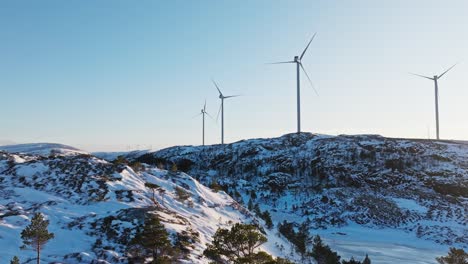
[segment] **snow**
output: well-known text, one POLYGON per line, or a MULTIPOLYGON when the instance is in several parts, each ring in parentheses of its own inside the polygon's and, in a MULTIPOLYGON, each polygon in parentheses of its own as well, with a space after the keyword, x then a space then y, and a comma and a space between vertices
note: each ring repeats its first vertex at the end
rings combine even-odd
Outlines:
POLYGON ((392 200, 396 202, 397 205, 401 208, 418 212, 419 213, 425 214, 426 213, 428 209, 425 207, 417 203, 416 201, 408 199, 400 198, 392 198, 392 200))
MULTIPOLYGON (((95 221, 110 216, 115 216, 124 210, 130 208, 143 208, 153 206, 151 198, 153 193, 144 186, 145 182, 151 182, 157 184, 166 190, 163 201, 157 192, 156 198, 160 204, 164 204, 164 210, 159 210, 158 214, 171 234, 188 230, 193 230, 199 232, 199 241, 194 245, 194 249, 186 263, 205 263, 209 261, 201 256, 203 251, 219 227, 227 228, 237 222, 249 222, 253 220, 251 216, 239 211, 235 201, 224 192, 216 193, 184 173, 172 173, 152 167, 143 172, 136 172, 127 167, 119 173, 112 175, 120 180, 105 182, 109 191, 104 201, 90 203, 78 204, 64 196, 77 197, 79 193, 74 194, 55 192, 53 187, 48 185, 41 189, 36 189, 25 186, 6 185, 4 191, 8 191, 10 195, 0 196, 0 263, 6 263, 15 255, 20 256, 22 261, 34 258, 35 252, 28 250, 20 250, 21 243, 20 232, 28 225, 34 211, 37 210, 44 214, 50 222, 49 231, 55 233, 55 238, 48 243, 43 251, 41 259, 48 262, 87 263, 98 258, 91 247, 97 239, 89 225, 95 221), (188 200, 193 202, 193 206, 186 202, 178 201, 174 191, 177 186, 182 186, 187 189, 191 196, 188 200), (133 191, 134 201, 118 200, 115 191, 133 191), (5 216, 6 212, 14 212, 19 215, 5 216), (74 254, 74 257, 64 259, 65 255, 74 254)), ((51 167, 45 163, 36 161, 26 164, 20 162, 16 171, 16 175, 24 175, 41 182, 48 177, 57 177, 57 172, 50 175, 46 173, 51 167)), ((118 226, 118 230, 122 231, 126 228, 134 228, 136 222, 116 219, 111 221, 110 226, 118 226)), ((105 258, 109 260, 122 258, 122 253, 117 249, 103 251, 105 258)), ((269 244, 263 249, 276 255, 275 248, 269 244)), ((79 189, 84 190, 92 187, 94 182, 88 182, 79 189)), ((89 164, 97 164, 103 162, 90 157, 89 164)), ((287 248, 287 241, 277 238, 274 242, 283 244, 287 248)), ((65 168, 72 173, 72 168, 65 168)))
POLYGON ((44 156, 48 156, 52 154, 72 155, 77 154, 88 154, 88 153, 67 145, 52 143, 32 143, 30 144, 8 145, 4 146, 0 146, 0 150, 12 153, 22 153, 34 155, 44 156))
MULTIPOLYGON (((171 148, 155 152, 147 150, 125 153, 96 153, 100 158, 81 154, 87 153, 59 144, 32 144, 1 147, 0 160, 0 263, 6 263, 16 254, 24 261, 35 256, 34 251, 18 249, 21 245, 20 234, 35 211, 43 212, 50 221, 50 230, 56 236, 44 249, 42 259, 47 262, 70 263, 87 263, 99 259, 105 263, 115 263, 123 256, 124 246, 116 240, 102 241, 113 250, 104 250, 98 254, 91 248, 97 239, 106 238, 104 232, 99 230, 104 219, 111 219, 110 224, 121 237, 126 228, 133 231, 139 219, 125 219, 126 210, 153 208, 171 234, 192 230, 200 234, 190 255, 182 263, 209 263, 201 254, 218 228, 228 228, 235 223, 259 223, 265 231, 269 241, 260 248, 274 255, 300 261, 290 242, 278 234, 276 226, 284 220, 300 224, 307 220, 339 218, 345 222, 334 226, 328 222, 310 226, 310 233, 319 235, 344 258, 362 260, 367 252, 373 263, 435 263, 435 256, 445 255, 451 245, 466 248, 465 240, 468 236, 466 217, 468 199, 441 195, 426 185, 428 180, 450 184, 464 182, 467 178, 466 159, 468 155, 468 145, 448 142, 417 142, 409 140, 388 139, 378 136, 361 135, 353 137, 303 134, 291 135, 273 139, 253 139, 232 144, 200 147, 188 146, 171 148), (112 160, 121 154, 131 160, 148 153, 164 158, 170 163, 179 159, 187 159, 196 164, 186 172, 169 172, 145 164, 143 171, 135 171, 127 166, 115 166, 102 159, 112 160), (366 217, 375 201, 381 201, 403 214, 406 220, 401 223, 386 222, 385 215, 378 221, 366 217), (270 211, 275 227, 268 231, 263 222, 243 206, 250 200, 252 191, 257 197, 254 201, 264 211, 270 211), (387 159, 399 159, 414 155, 418 160, 408 170, 400 171, 384 167, 387 159), (310 164, 319 164, 326 168, 338 168, 325 175, 328 185, 319 189, 314 185, 319 183, 310 164), (231 186, 229 192, 237 191, 242 195, 235 200, 224 191, 215 192, 204 185, 214 181, 231 186), (370 150, 378 154, 375 161, 360 160, 353 164, 348 157, 354 152, 358 153, 370 150), (156 184, 166 191, 163 195, 155 190, 156 206, 152 200, 153 192, 144 186, 147 181, 156 184), (191 196, 185 201, 177 200, 176 188, 184 188, 191 196), (341 175, 347 176, 361 185, 352 188, 342 184, 341 175), (285 184, 284 190, 277 194, 266 182, 271 179, 276 184, 285 184), (363 196, 368 204, 360 205, 356 204, 363 196), (99 191, 106 191, 104 196, 90 195, 99 191), (415 229, 423 227, 423 234, 418 236, 415 229), (378 184, 385 183, 386 187, 379 189, 378 184), (320 201, 325 195, 330 202, 320 201), (60 157, 49 157, 52 152, 60 157)), ((387 209, 376 205, 377 214, 387 209)))

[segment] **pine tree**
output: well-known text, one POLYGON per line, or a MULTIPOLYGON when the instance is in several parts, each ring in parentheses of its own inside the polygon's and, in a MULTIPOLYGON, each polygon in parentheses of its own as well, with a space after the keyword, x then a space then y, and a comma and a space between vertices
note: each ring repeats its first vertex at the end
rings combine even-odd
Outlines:
POLYGON ((44 219, 41 213, 36 213, 31 220, 31 224, 24 229, 21 233, 21 237, 25 246, 29 246, 34 249, 37 253, 37 264, 40 264, 40 253, 45 245, 49 240, 54 238, 54 234, 48 232, 47 228, 49 224, 49 221, 44 219))
POLYGON ((258 231, 257 227, 252 225, 236 223, 230 230, 219 228, 213 237, 213 243, 208 245, 207 249, 203 252, 205 256, 216 261, 221 261, 221 256, 225 256, 231 261, 235 263, 255 263, 256 258, 266 259, 264 253, 256 253, 257 248, 267 241, 266 237, 258 231))
POLYGON ((158 204, 158 203, 155 198, 155 190, 159 188, 160 188, 160 186, 156 184, 148 182, 145 182, 144 186, 152 190, 152 198, 153 204, 154 202, 157 206, 158 204))
POLYGON ((312 257, 316 260, 318 264, 340 264, 340 259, 341 257, 335 252, 331 250, 329 246, 324 244, 321 239, 318 235, 314 238, 313 244, 313 248, 311 254, 312 257))
POLYGON ((252 199, 249 199, 248 204, 248 210, 252 210, 253 208, 253 204, 252 199))
POLYGON ((259 217, 261 213, 261 210, 258 203, 254 205, 254 206, 253 210, 259 217))
POLYGON ((19 258, 16 256, 14 256, 10 262, 10 264, 20 264, 19 258))
POLYGON ((131 242, 132 245, 140 246, 144 249, 150 251, 153 258, 153 263, 158 263, 162 262, 167 258, 167 254, 170 250, 171 245, 169 239, 169 235, 165 228, 163 224, 161 224, 157 216, 153 215, 148 215, 145 220, 144 227, 143 225, 142 230, 137 233, 131 242))
POLYGON ((441 264, 467 264, 468 262, 468 253, 467 253, 462 249, 457 249, 453 247, 451 247, 447 256, 441 257, 436 258, 437 262, 441 264))
POLYGON ((351 257, 351 259, 349 261, 343 260, 341 264, 361 264, 361 262, 354 259, 354 257, 351 257))
POLYGON ((273 223, 271 217, 271 213, 270 215, 269 211, 265 211, 262 215, 262 220, 263 218, 268 229, 271 229, 273 227, 273 223))
POLYGON ((363 264, 371 264, 371 261, 369 257, 368 258, 368 254, 366 254, 366 256, 362 263, 363 264))

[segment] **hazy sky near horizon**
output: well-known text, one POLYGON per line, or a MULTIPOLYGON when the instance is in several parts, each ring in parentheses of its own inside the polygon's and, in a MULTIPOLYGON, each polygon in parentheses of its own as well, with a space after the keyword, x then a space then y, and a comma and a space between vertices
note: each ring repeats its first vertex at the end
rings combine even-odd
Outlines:
MULTIPOLYGON (((402 0, 384 1, 364 0, 342 1, 272 1, 268 0, 242 1, 215 0, 197 1, 176 0, 172 1, 52 1, 39 1, 1 1, 0 6, 0 70, 1 110, 0 143, 58 142, 91 151, 104 151, 192 144, 201 144, 201 117, 193 118, 201 109, 206 98, 208 112, 216 117, 220 101, 210 78, 217 80, 225 94, 240 94, 244 96, 225 101, 225 142, 231 142, 247 138, 274 137, 296 131, 296 110, 295 65, 268 65, 264 63, 289 60, 301 53, 313 33, 318 32, 303 61, 319 93, 317 97, 302 74, 302 131, 327 134, 380 134, 385 136, 422 138, 435 137, 434 87, 431 81, 409 75, 408 71, 430 76, 441 73, 456 62, 462 62, 439 81, 441 138, 468 140, 468 82, 465 78, 468 68, 468 1, 402 0)), ((208 144, 220 143, 220 125, 208 119, 206 127, 206 140, 208 144)))

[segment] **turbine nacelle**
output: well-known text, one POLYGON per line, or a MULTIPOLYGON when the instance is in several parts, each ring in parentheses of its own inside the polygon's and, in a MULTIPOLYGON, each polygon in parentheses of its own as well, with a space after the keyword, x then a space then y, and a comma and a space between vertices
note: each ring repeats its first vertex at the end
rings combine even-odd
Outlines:
POLYGON ((300 60, 299 56, 295 56, 294 58, 294 62, 299 63, 301 63, 301 58, 300 60))

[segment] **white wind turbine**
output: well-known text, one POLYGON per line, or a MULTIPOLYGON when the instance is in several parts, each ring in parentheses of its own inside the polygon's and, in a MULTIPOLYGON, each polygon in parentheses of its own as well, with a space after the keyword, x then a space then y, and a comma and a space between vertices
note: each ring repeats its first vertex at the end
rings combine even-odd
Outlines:
POLYGON ((442 77, 454 67, 458 64, 455 64, 441 74, 439 75, 434 75, 432 78, 427 76, 411 73, 410 74, 420 77, 428 79, 434 81, 435 89, 435 108, 436 126, 436 137, 438 141, 440 139, 439 134, 439 112, 438 101, 439 97, 438 88, 438 80, 442 77))
POLYGON ((201 113, 195 116, 196 117, 202 115, 202 144, 204 147, 205 143, 205 115, 207 115, 211 118, 213 119, 213 118, 206 110, 206 99, 203 108, 201 109, 201 113))
POLYGON ((309 42, 300 56, 295 56, 293 61, 288 61, 272 63, 271 64, 296 63, 297 79, 297 133, 301 133, 301 120, 300 101, 300 68, 303 68, 302 69, 310 83, 316 94, 318 95, 318 94, 311 80, 302 63, 302 60, 309 46, 317 34, 315 32, 314 34, 309 42))
POLYGON ((217 83, 213 80, 212 81, 213 83, 217 89, 219 93, 219 97, 221 100, 220 110, 218 111, 217 118, 218 118, 220 111, 221 113, 221 144, 224 144, 224 100, 230 98, 239 96, 240 95, 224 96, 219 87, 217 83))

